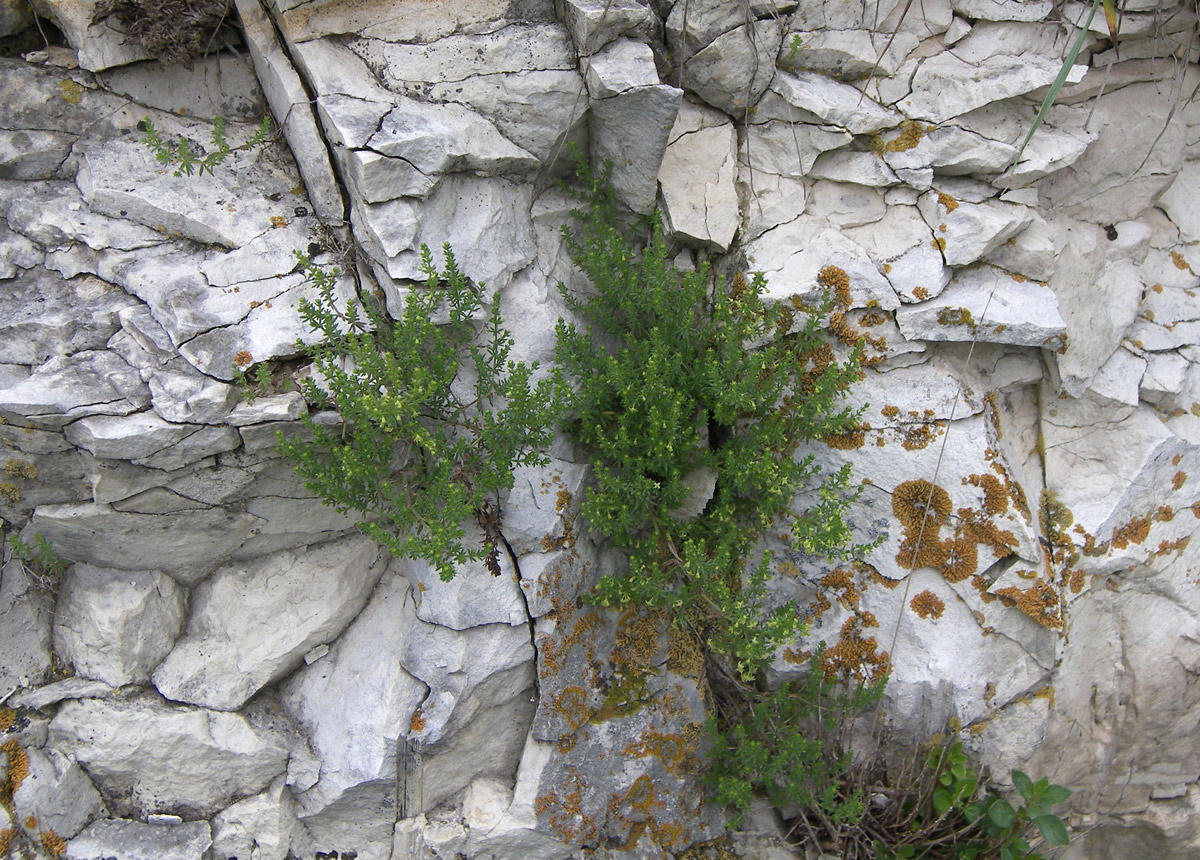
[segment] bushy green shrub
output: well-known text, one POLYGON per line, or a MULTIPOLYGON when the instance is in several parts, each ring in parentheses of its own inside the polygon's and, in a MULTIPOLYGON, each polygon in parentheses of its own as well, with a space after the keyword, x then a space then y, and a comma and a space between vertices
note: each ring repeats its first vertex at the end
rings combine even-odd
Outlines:
POLYGON ((321 341, 300 346, 312 360, 315 372, 301 384, 308 403, 339 411, 345 426, 333 432, 309 419, 310 441, 280 441, 279 451, 294 462, 307 487, 340 512, 357 511, 363 518, 359 527, 399 556, 426 558, 446 581, 454 576, 456 566, 481 560, 497 575, 500 546, 498 493, 512 487, 514 467, 544 463, 556 420, 560 383, 553 376, 531 383, 536 366, 509 360, 513 340, 502 321, 498 294, 481 326, 482 292, 458 268, 450 246, 446 245, 444 271, 439 272, 427 247, 421 247, 421 267, 428 280, 408 293, 400 319, 393 319, 371 303, 339 302, 333 293, 338 270, 326 271, 298 255, 316 291, 316 299, 300 301, 300 313, 321 341), (484 535, 480 546, 467 546, 467 526, 473 519, 484 535))
POLYGON ((791 604, 768 610, 766 586, 774 573, 772 558, 755 547, 769 528, 790 533, 793 547, 806 554, 837 556, 851 552, 851 533, 842 515, 853 498, 849 469, 822 475, 811 456, 796 456, 801 443, 851 429, 857 416, 836 401, 860 376, 858 350, 846 362, 833 361, 821 327, 833 300, 805 310, 764 304, 762 275, 713 284, 708 265, 682 275, 669 260, 659 218, 651 219, 645 248, 636 247, 620 229, 613 194, 605 179, 581 168, 587 205, 565 237, 576 266, 587 276, 592 289, 576 296, 559 286, 582 325, 560 321, 557 331, 557 360, 577 385, 568 430, 586 449, 596 478, 581 508, 589 526, 629 553, 628 574, 603 578, 594 596, 602 605, 638 604, 670 610, 675 623, 695 629, 712 650, 731 659, 739 675, 750 677, 801 629, 801 617, 791 604), (697 517, 681 516, 692 483, 701 482, 715 477, 714 494, 697 517), (813 491, 814 504, 797 512, 793 502, 802 490, 813 491))

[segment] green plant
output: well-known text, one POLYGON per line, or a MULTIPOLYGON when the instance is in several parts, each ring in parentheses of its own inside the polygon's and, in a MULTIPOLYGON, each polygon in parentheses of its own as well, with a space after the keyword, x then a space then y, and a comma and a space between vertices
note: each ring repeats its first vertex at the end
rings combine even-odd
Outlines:
POLYGON ((590 280, 592 290, 578 297, 559 287, 582 324, 558 322, 557 361, 577 383, 567 429, 586 448, 596 478, 581 507, 587 523, 629 554, 628 574, 602 578, 592 598, 603 605, 639 604, 668 610, 674 623, 690 628, 745 679, 753 676, 803 625, 795 605, 768 607, 766 583, 774 576, 773 558, 757 546, 768 530, 788 531, 795 552, 838 557, 854 550, 843 514, 854 497, 848 468, 823 476, 811 456, 796 456, 800 443, 853 429, 857 414, 834 403, 860 377, 858 348, 846 361, 836 362, 821 327, 834 301, 828 294, 817 307, 767 306, 762 298, 766 282, 760 274, 710 286, 709 266, 681 275, 670 262, 659 218, 651 219, 646 246, 638 250, 619 229, 612 187, 580 164, 588 207, 564 234, 575 263, 590 280), (813 502, 798 512, 793 507, 797 494, 808 489, 813 502), (711 499, 696 498, 706 480, 713 488, 711 499))
POLYGON ((444 246, 445 270, 439 273, 426 246, 421 249, 421 267, 428 280, 408 293, 400 319, 393 319, 371 302, 339 301, 333 293, 338 270, 325 271, 298 252, 297 257, 316 290, 316 299, 300 301, 300 313, 321 341, 299 346, 313 361, 314 374, 301 383, 310 404, 339 411, 344 427, 333 432, 309 420, 310 441, 280 441, 279 451, 292 461, 307 487, 340 512, 357 511, 363 518, 359 528, 399 556, 427 558, 447 581, 458 565, 481 560, 497 575, 500 543, 498 492, 512 487, 514 467, 546 462, 541 450, 550 444, 562 387, 556 375, 531 383, 536 366, 509 360, 513 339, 503 325, 498 294, 479 332, 475 321, 482 309, 482 292, 458 268, 450 246, 444 246), (483 532, 482 547, 467 548, 465 523, 473 519, 483 532), (440 312, 449 316, 444 325, 434 322, 440 312))
POLYGON ((42 533, 36 533, 32 544, 26 543, 19 534, 13 533, 8 539, 12 557, 20 560, 25 573, 38 588, 52 593, 56 592, 61 576, 70 565, 69 561, 60 556, 42 533))
POLYGON ((713 801, 732 809, 731 824, 736 827, 761 795, 777 808, 797 808, 832 831, 859 825, 865 809, 863 790, 850 787, 851 757, 846 745, 846 731, 854 716, 879 700, 885 681, 869 687, 857 684, 850 688, 827 678, 823 669, 824 644, 810 660, 808 674, 798 681, 786 683, 774 692, 763 693, 730 723, 729 714, 709 719, 707 728, 712 744, 704 780, 713 801))
POLYGON ((173 147, 167 144, 147 116, 138 123, 138 129, 144 133, 140 141, 151 150, 159 163, 165 166, 177 165, 173 175, 177 177, 184 175, 203 175, 206 170, 212 176, 215 167, 219 165, 233 152, 251 150, 266 143, 272 130, 270 116, 265 116, 250 139, 245 143, 232 148, 225 137, 225 119, 219 115, 214 120, 211 141, 213 148, 211 152, 193 151, 191 143, 185 138, 180 138, 173 147))

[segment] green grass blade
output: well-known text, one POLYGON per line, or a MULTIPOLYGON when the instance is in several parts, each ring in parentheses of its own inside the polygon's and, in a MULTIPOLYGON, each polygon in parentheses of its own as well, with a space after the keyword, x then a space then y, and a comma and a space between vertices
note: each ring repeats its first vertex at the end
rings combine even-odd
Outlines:
POLYGON ((1020 161, 1026 147, 1045 118, 1064 85, 1077 58, 1090 28, 1098 7, 1101 5, 1102 0, 1094 0, 1087 19, 1083 25, 1078 36, 1065 57, 1064 61, 1041 106, 1030 129, 1008 168, 1010 173, 1020 161))

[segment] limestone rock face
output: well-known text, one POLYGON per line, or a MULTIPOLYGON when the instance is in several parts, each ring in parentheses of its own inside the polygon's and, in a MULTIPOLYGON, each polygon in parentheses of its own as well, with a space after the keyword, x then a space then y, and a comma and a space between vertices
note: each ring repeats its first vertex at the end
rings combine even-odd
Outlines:
POLYGON ((126 571, 108 570, 81 563, 73 566, 60 590, 56 611, 54 634, 55 650, 81 676, 101 680, 114 687, 146 682, 154 669, 171 649, 185 619, 186 593, 169 577, 157 571, 126 571))
POLYGON ((193 592, 187 632, 153 673, 154 686, 168 699, 224 710, 235 710, 261 688, 289 672, 311 648, 334 639, 358 613, 383 569, 377 545, 362 537, 315 547, 298 556, 280 552, 263 562, 218 570, 193 592))
POLYGON ((163 812, 199 817, 212 815, 235 799, 260 792, 287 768, 288 750, 277 735, 254 727, 242 716, 167 704, 151 694, 127 699, 70 701, 63 705, 50 725, 49 743, 80 762, 107 797, 122 798, 113 809, 144 815, 163 812))

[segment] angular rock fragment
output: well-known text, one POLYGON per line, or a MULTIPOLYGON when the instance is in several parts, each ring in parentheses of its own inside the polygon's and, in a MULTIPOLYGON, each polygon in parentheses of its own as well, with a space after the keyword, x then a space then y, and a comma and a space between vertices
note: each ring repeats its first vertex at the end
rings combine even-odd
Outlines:
POLYGON ((56 356, 38 367, 25 379, 0 391, 0 412, 9 416, 9 420, 29 422, 55 428, 60 427, 78 418, 95 415, 126 415, 149 405, 149 392, 134 369, 114 353, 107 351, 85 350, 66 357, 56 356))
POLYGON ((69 860, 164 860, 205 860, 212 843, 209 821, 196 821, 174 824, 149 824, 131 820, 113 819, 97 821, 69 842, 66 855, 69 860))
POLYGON ((32 748, 25 751, 29 761, 29 771, 12 798, 15 811, 20 820, 35 819, 39 831, 49 831, 64 839, 71 839, 93 820, 108 816, 104 803, 88 776, 76 762, 54 749, 41 750, 32 748))

